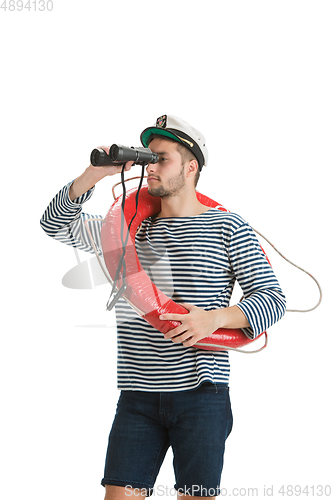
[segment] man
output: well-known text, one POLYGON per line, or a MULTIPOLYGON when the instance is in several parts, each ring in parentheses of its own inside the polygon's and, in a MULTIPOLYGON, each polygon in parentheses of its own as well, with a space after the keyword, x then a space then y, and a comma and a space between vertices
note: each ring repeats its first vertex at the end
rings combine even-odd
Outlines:
MULTIPOLYGON (((207 150, 202 133, 175 116, 164 115, 141 133, 141 143, 159 155, 159 163, 147 165, 149 194, 161 197, 161 210, 158 216, 144 220, 136 238, 136 248, 141 263, 157 286, 187 308, 190 313, 183 315, 165 314, 160 319, 180 321, 180 325, 164 335, 149 325, 121 299, 116 306, 118 333, 118 388, 121 392, 115 417, 110 434, 104 473, 105 500, 126 498, 131 495, 149 496, 168 448, 172 446, 174 457, 175 487, 179 495, 209 497, 218 496, 225 442, 232 428, 232 415, 228 388, 229 368, 228 352, 203 351, 193 345, 219 328, 241 328, 250 338, 254 338, 281 318, 285 311, 285 298, 277 280, 262 251, 253 231, 239 215, 205 207, 197 200, 195 188, 201 170, 207 162, 207 150), (229 301, 236 278, 242 288, 245 300, 230 308, 229 301)), ((82 221, 89 216, 81 213, 82 205, 92 194, 95 184, 105 177, 120 172, 120 167, 95 167, 91 165, 73 182, 64 187, 52 201, 40 221, 48 235, 91 252, 91 248, 82 221)), ((100 247, 99 227, 95 226, 94 235, 100 247)), ((132 163, 128 162, 124 170, 130 170, 132 163)))

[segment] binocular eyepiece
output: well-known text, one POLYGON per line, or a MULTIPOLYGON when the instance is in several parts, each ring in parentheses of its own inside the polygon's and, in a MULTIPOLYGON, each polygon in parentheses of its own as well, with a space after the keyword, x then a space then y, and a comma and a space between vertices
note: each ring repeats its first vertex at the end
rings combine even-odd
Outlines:
POLYGON ((113 144, 110 148, 108 155, 103 149, 95 149, 91 152, 90 159, 92 166, 118 166, 130 161, 134 161, 134 164, 145 165, 151 163, 157 163, 159 159, 158 155, 152 152, 149 148, 141 147, 136 148, 132 147, 127 147, 117 144, 113 144))

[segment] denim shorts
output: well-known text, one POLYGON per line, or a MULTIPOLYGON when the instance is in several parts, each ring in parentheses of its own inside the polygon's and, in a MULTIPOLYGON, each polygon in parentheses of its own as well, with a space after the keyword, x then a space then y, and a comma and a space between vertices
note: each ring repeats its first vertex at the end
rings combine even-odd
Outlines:
POLYGON ((205 383, 195 390, 176 392, 161 392, 121 391, 116 413, 110 434, 102 485, 115 485, 140 490, 148 496, 153 494, 155 481, 169 446, 172 447, 174 458, 175 488, 180 494, 198 496, 218 496, 222 470, 225 442, 232 429, 232 415, 228 386, 223 384, 216 385, 209 383, 205 383))

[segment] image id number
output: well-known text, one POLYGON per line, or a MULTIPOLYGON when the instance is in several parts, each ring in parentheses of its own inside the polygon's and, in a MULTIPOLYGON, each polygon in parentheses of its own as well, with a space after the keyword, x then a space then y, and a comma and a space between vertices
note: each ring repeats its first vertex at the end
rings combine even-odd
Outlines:
POLYGON ((315 485, 308 486, 290 485, 283 486, 279 489, 278 494, 284 496, 298 496, 302 495, 302 498, 309 496, 331 496, 332 490, 330 485, 319 485, 313 486, 315 485))
POLYGON ((0 4, 0 9, 7 11, 53 11, 53 0, 37 0, 29 1, 31 0, 26 1, 18 0, 5 0, 0 4))

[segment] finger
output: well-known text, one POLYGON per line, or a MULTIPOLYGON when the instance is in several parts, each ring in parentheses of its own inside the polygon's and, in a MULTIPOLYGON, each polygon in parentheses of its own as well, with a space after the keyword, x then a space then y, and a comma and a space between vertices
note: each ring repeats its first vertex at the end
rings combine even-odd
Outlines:
POLYGON ((172 342, 177 343, 183 343, 183 344, 190 341, 192 339, 192 335, 191 337, 188 332, 186 332, 182 334, 172 338, 172 342))
POLYGON ((185 303, 180 304, 189 311, 193 311, 192 310, 197 308, 197 306, 192 305, 194 304, 185 303))
POLYGON ((193 338, 195 337, 190 337, 190 338, 184 341, 183 344, 186 347, 190 347, 196 344, 197 341, 193 338))
POLYGON ((159 319, 162 320, 176 321, 180 321, 180 322, 184 320, 184 315, 182 314, 173 314, 169 313, 167 314, 163 314, 159 316, 159 319))
POLYGON ((128 171, 132 167, 133 163, 132 161, 125 163, 125 166, 122 164, 112 166, 109 168, 116 169, 116 173, 121 173, 124 168, 124 171, 128 171))
POLYGON ((130 162, 126 162, 125 167, 125 171, 126 171, 130 170, 133 165, 134 162, 132 161, 128 161, 130 162))
POLYGON ((181 325, 177 327, 164 334, 165 338, 168 339, 176 337, 186 332, 186 327, 185 329, 184 325, 181 325))

